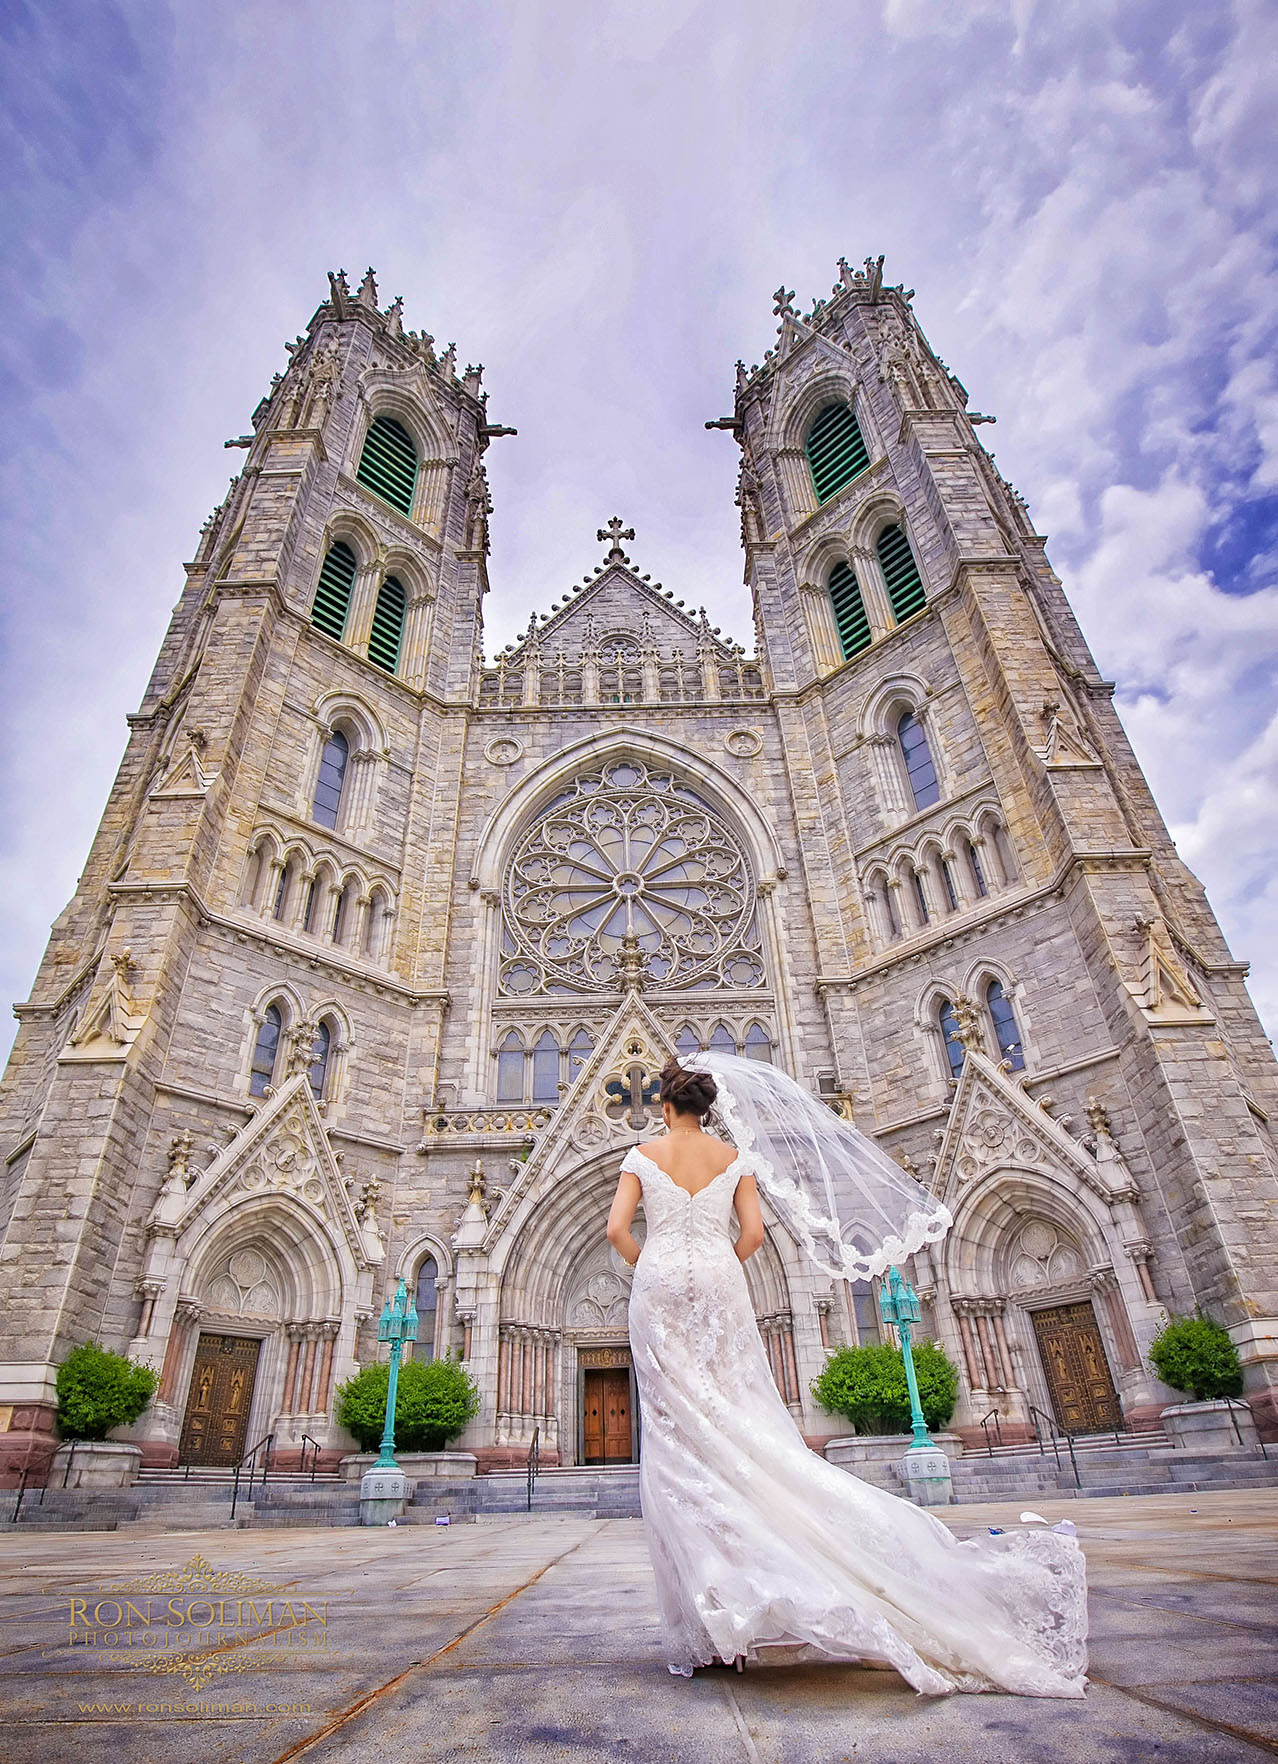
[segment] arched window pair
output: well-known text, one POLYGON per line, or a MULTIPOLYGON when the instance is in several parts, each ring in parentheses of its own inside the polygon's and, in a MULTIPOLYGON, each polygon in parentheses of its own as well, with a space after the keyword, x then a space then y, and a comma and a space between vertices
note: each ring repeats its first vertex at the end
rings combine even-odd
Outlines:
MULTIPOLYGON (((899 625, 922 608, 926 601, 925 589, 907 537, 899 525, 894 524, 883 528, 876 541, 876 550, 894 620, 899 625)), ((868 647, 873 639, 861 585, 851 563, 841 560, 832 567, 827 585, 844 659, 850 659, 868 647)))
POLYGON ((593 1047, 592 1039, 585 1029, 578 1030, 567 1047, 562 1049, 553 1031, 547 1027, 529 1046, 517 1030, 510 1030, 500 1043, 497 1052, 497 1102, 502 1103, 558 1103, 561 1097, 561 1081, 565 1089, 574 1082, 593 1047))
MULTIPOLYGON (((875 543, 895 623, 900 624, 923 606, 926 600, 925 590, 907 538, 898 524, 884 528, 875 543)), ((873 639, 861 585, 851 563, 841 560, 832 568, 827 585, 844 659, 850 659, 868 647, 873 639)))
MULTIPOLYGON (((809 428, 805 448, 815 493, 819 504, 829 500, 870 466, 869 453, 852 404, 836 401, 822 408, 809 428)), ((899 524, 890 524, 877 535, 876 551, 894 621, 900 625, 926 603, 926 591, 906 534, 899 524)), ((827 584, 844 659, 850 659, 868 647, 873 637, 861 586, 851 562, 841 561, 833 566, 827 584)))
POLYGON ((719 1050, 770 1063, 772 1055, 772 1039, 765 1027, 756 1021, 750 1024, 743 1039, 739 1039, 727 1025, 720 1023, 715 1026, 708 1039, 704 1042, 691 1025, 684 1025, 675 1039, 675 1049, 681 1055, 688 1055, 706 1049, 719 1050))
MULTIPOLYGON (((277 1003, 270 1003, 264 1012, 255 1042, 250 1071, 250 1096, 261 1097, 276 1084, 284 1022, 283 1011, 277 1003)), ((333 1041, 332 1027, 325 1018, 317 1024, 307 1070, 308 1084, 317 1103, 325 1099, 333 1041)))
MULTIPOLYGON (((1014 1009, 1000 980, 992 979, 985 988, 985 1004, 1001 1058, 1014 1070, 1024 1069, 1025 1063, 1019 1029, 1014 1009)), ((943 1038, 951 1076, 957 1080, 963 1067, 966 1051, 958 1037, 958 1015, 951 1000, 942 1000, 938 1008, 938 1023, 943 1038)))
MULTIPOLYGON (((312 624, 339 642, 344 641, 357 568, 355 553, 345 541, 339 539, 328 550, 321 570, 312 608, 312 624)), ((396 673, 399 662, 407 604, 405 590, 397 577, 388 574, 379 586, 367 650, 368 660, 390 674, 396 673)))

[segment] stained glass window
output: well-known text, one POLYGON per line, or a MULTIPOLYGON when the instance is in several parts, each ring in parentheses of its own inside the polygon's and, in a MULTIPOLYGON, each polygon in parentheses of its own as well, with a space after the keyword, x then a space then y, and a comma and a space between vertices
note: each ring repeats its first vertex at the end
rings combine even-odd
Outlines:
POLYGON ((263 1096, 272 1082, 282 1027, 282 1016, 279 1007, 273 1004, 267 1007, 256 1039, 250 1077, 250 1095, 258 1097, 263 1096))
POLYGON ((327 1024, 322 1021, 318 1025, 312 1048, 308 1076, 309 1086, 316 1101, 323 1100, 328 1063, 331 1047, 331 1032, 327 1024))
POLYGON ((939 1008, 938 1017, 940 1029, 945 1042, 945 1049, 952 1077, 957 1078, 962 1070, 965 1058, 965 1050, 961 1042, 957 1039, 958 1019, 955 1008, 951 1001, 943 1000, 939 1008))
POLYGON ((349 740, 341 730, 335 730, 326 743, 322 753, 312 810, 312 819, 321 825, 336 829, 343 784, 349 758, 349 740))
POLYGON ((1001 981, 995 979, 989 983, 986 994, 986 1002, 1002 1057, 1010 1063, 1012 1069, 1023 1069, 1025 1064, 1018 1026, 1011 1001, 1007 998, 1001 981))
POLYGON ((676 778, 636 760, 621 760, 578 778, 553 801, 519 841, 504 878, 505 934, 500 986, 505 994, 620 991, 625 961, 637 961, 649 991, 762 986, 765 978, 753 880, 742 846, 723 818, 676 778))
POLYGON ((897 734, 903 755, 916 808, 922 810, 938 801, 940 794, 938 779, 925 730, 912 711, 907 711, 898 719, 897 734))
POLYGON ((422 1262, 418 1274, 415 1297, 415 1306, 418 1317, 418 1337, 413 1349, 413 1357, 423 1361, 433 1360, 438 1304, 438 1269, 434 1256, 427 1255, 422 1262))

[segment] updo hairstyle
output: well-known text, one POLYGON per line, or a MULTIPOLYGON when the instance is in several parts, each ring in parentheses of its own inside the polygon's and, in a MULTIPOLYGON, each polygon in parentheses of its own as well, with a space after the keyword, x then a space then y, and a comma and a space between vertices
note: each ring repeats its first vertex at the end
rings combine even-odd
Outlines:
POLYGON ((660 1100, 671 1104, 678 1113, 694 1115, 704 1121, 715 1101, 718 1091, 714 1079, 707 1073, 685 1071, 676 1059, 671 1058, 660 1074, 660 1100))

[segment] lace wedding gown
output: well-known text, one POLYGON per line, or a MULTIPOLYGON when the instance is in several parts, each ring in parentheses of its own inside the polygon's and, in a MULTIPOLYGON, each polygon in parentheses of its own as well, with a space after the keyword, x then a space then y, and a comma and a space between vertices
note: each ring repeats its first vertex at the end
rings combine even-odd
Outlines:
POLYGON ((761 1661, 860 1661, 893 1666, 920 1694, 998 1690, 1043 1696, 1083 1696, 1085 1681, 1086 1593, 1084 1561, 1076 1540, 1043 1527, 960 1542, 931 1512, 861 1481, 808 1448, 774 1384, 730 1230, 734 1187, 749 1166, 743 1153, 706 1187, 691 1195, 636 1146, 622 1162, 641 1182, 647 1233, 631 1288, 629 1328, 641 1407, 641 1503, 671 1672, 686 1675, 715 1658, 761 1661))

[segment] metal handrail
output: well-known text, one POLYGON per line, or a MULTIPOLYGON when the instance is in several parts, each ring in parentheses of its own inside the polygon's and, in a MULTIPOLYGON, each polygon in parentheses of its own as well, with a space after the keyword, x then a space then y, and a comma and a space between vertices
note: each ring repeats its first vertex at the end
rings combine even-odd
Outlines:
POLYGON ((248 1494, 251 1498, 255 1474, 257 1454, 263 1451, 261 1484, 265 1487, 269 1465, 270 1451, 275 1437, 272 1432, 259 1441, 234 1467, 234 1484, 230 1516, 234 1520, 239 1495, 241 1472, 245 1465, 249 1465, 248 1494))
POLYGON ((990 1442, 990 1436, 988 1423, 993 1420, 995 1436, 998 1444, 1002 1445, 999 1410, 993 1409, 978 1422, 982 1427, 985 1439, 987 1455, 993 1455, 993 1447, 990 1442))
POLYGON ((1058 1471, 1061 1467, 1058 1440, 1063 1437, 1066 1443, 1077 1487, 1081 1488, 1081 1477, 1077 1463, 1072 1435, 1066 1430, 1061 1429, 1053 1418, 1031 1404, 1029 1408, 1034 1424, 1040 1447, 1040 1456, 1045 1455, 1042 1435, 1039 1426, 1040 1419, 1045 1422, 1049 1430, 1049 1438, 1053 1448, 1058 1471))
POLYGON ((531 1511, 535 1481, 539 1468, 539 1424, 534 1429, 527 1459, 527 1510, 531 1511))
MULTIPOLYGON (((33 1466, 28 1463, 21 1471, 11 1522, 17 1524, 25 1494, 31 1482, 33 1466)), ((56 1445, 43 1464, 43 1481, 38 1485, 40 1490, 39 1505, 43 1505, 44 1499, 57 1450, 61 1447, 56 1445)), ((65 1486, 77 1442, 72 1441, 63 1485, 65 1486)))
POLYGON ((317 1469, 320 1450, 320 1445, 313 1437, 303 1433, 301 1436, 302 1444, 301 1463, 300 1468, 302 1473, 305 1474, 305 1466, 306 1448, 308 1444, 315 1450, 312 1460, 310 1480, 314 1482, 317 1469))

